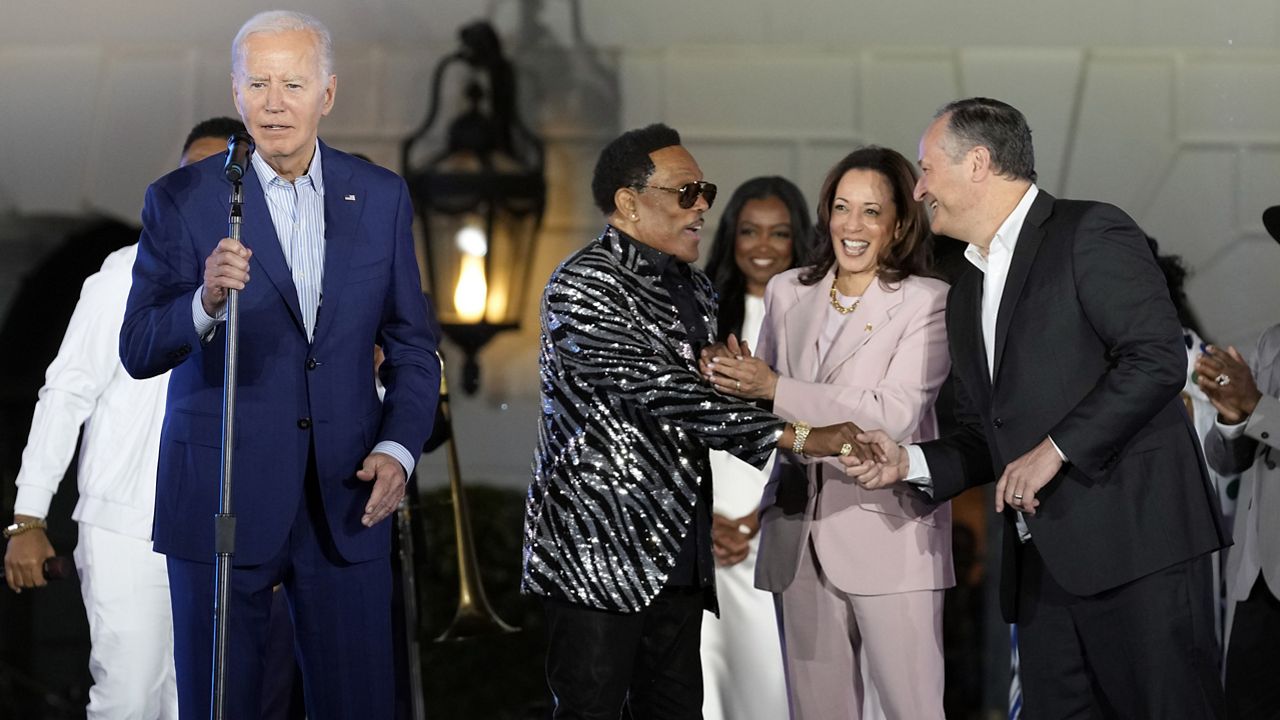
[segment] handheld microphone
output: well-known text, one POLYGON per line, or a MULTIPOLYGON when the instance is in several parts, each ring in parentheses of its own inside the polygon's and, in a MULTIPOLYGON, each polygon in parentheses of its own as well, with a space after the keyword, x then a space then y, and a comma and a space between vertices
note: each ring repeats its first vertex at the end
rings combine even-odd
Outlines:
POLYGON ((1266 209, 1262 216, 1264 226, 1270 235, 1280 243, 1280 206, 1274 206, 1266 209))
MULTIPOLYGON (((67 556, 55 556, 44 561, 43 566, 43 575, 46 580, 58 580, 74 577, 77 575, 73 559, 67 556)), ((0 564, 0 581, 4 580, 6 575, 3 566, 0 564)))
POLYGON ((243 176, 249 164, 249 158, 255 148, 254 141, 248 133, 242 131, 231 135, 228 139, 228 151, 224 170, 226 178, 231 182, 239 182, 243 176))

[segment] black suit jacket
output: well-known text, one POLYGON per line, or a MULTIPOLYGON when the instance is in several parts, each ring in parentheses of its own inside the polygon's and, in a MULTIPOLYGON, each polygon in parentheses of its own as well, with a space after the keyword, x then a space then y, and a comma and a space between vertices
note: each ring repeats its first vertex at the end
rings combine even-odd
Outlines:
MULTIPOLYGON (((1063 588, 1076 595, 1093 595, 1226 545, 1219 508, 1208 479, 1200 447, 1178 394, 1185 381, 1186 357, 1181 328, 1165 282, 1140 228, 1120 209, 1101 203, 1059 200, 1041 191, 1031 206, 1018 239, 997 318, 993 373, 989 373, 981 327, 982 273, 973 268, 962 275, 949 294, 947 324, 960 430, 922 446, 933 477, 935 500, 945 500, 972 486, 997 480, 1005 466, 1050 436, 1069 460, 1039 495, 1038 513, 1027 518, 1034 542, 1051 574, 1063 588)), ((1006 510, 1001 591, 1005 619, 1016 622, 1017 540, 1013 511, 1006 510)))

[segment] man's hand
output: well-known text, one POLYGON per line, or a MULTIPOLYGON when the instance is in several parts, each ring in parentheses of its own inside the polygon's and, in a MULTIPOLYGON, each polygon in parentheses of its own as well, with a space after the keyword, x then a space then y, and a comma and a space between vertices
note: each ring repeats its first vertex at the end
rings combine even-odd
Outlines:
POLYGON ((1250 368, 1233 345, 1226 350, 1208 345, 1196 362, 1197 385, 1203 390, 1219 413, 1223 423, 1233 425, 1244 421, 1252 414, 1261 396, 1250 368), (1218 378, 1225 378, 1225 384, 1219 383, 1218 378))
POLYGON ((374 485, 361 522, 367 527, 371 527, 385 519, 394 511, 405 494, 406 476, 404 468, 399 461, 384 453, 375 452, 366 457, 361 468, 356 474, 357 478, 366 482, 373 481, 374 485))
POLYGON ((742 342, 741 347, 746 352, 738 357, 714 356, 709 361, 702 364, 705 376, 721 392, 743 398, 772 400, 775 396, 778 376, 764 361, 750 356, 746 343, 742 342))
MULTIPOLYGON (((812 457, 828 457, 844 455, 862 460, 879 460, 874 448, 857 439, 863 431, 853 421, 834 425, 812 428, 804 444, 803 454, 812 457), (842 452, 847 444, 850 452, 842 452)), ((784 437, 780 442, 780 447, 791 450, 792 444, 784 433, 784 437)))
POLYGON ((750 542, 758 530, 758 519, 754 512, 740 518, 729 518, 717 513, 713 515, 712 535, 713 549, 717 564, 724 567, 735 565, 746 559, 750 550, 750 542))
MULTIPOLYGON (((33 529, 9 538, 4 560, 7 585, 16 593, 20 593, 24 588, 34 588, 46 586, 47 582, 44 576, 43 566, 45 561, 56 555, 43 529, 33 529)), ((14 522, 31 522, 39 519, 29 516, 15 515, 14 522)))
POLYGON ((745 342, 740 340, 731 332, 725 342, 718 342, 707 345, 701 350, 699 360, 701 374, 709 377, 712 370, 712 362, 718 358, 742 359, 744 357, 750 357, 750 352, 745 342))
POLYGON ((1041 502, 1035 497, 1037 493, 1054 478, 1063 465, 1062 458, 1048 437, 1030 451, 1007 465, 996 486, 995 509, 997 513, 1002 513, 1006 505, 1032 516, 1041 502))
POLYGON ((909 472, 909 458, 905 449, 880 429, 858 434, 857 439, 869 446, 877 459, 865 460, 852 456, 838 458, 845 466, 846 475, 850 476, 862 487, 869 490, 883 488, 905 479, 909 472))
POLYGON ((204 282, 201 294, 201 303, 205 313, 211 317, 216 317, 226 302, 228 289, 243 290, 249 280, 249 262, 252 251, 240 243, 229 238, 223 238, 205 261, 204 282))
POLYGON ((730 339, 735 341, 735 347, 731 350, 726 342, 718 342, 707 345, 700 351, 699 362, 702 374, 705 376, 710 373, 710 364, 713 359, 719 357, 723 357, 732 358, 740 354, 740 350, 735 340, 731 334, 730 339))

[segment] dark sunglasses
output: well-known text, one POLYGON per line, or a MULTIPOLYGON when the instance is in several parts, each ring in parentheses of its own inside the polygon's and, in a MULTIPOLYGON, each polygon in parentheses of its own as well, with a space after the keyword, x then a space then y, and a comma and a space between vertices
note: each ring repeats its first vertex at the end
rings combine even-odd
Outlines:
POLYGON ((640 187, 661 190, 677 194, 677 201, 680 208, 687 209, 692 207, 700 196, 704 197, 709 208, 713 205, 717 192, 717 188, 715 184, 703 181, 697 181, 684 184, 678 188, 650 185, 644 185, 640 187))

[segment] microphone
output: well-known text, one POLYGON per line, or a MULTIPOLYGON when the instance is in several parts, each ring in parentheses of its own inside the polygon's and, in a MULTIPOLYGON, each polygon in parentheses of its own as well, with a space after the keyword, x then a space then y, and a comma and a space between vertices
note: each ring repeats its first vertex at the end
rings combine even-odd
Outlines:
MULTIPOLYGON (((43 566, 43 575, 46 580, 59 580, 74 577, 76 577, 76 569, 72 558, 65 556, 55 556, 44 561, 43 566)), ((2 565, 0 565, 0 581, 5 580, 5 571, 2 565)))
POLYGON ((1280 206, 1273 206, 1266 209, 1262 216, 1264 226, 1270 235, 1280 243, 1280 206))
POLYGON ((239 182, 244 174, 249 164, 249 157, 255 149, 254 141, 248 133, 241 131, 231 135, 228 139, 228 151, 224 171, 227 179, 231 182, 239 182))

